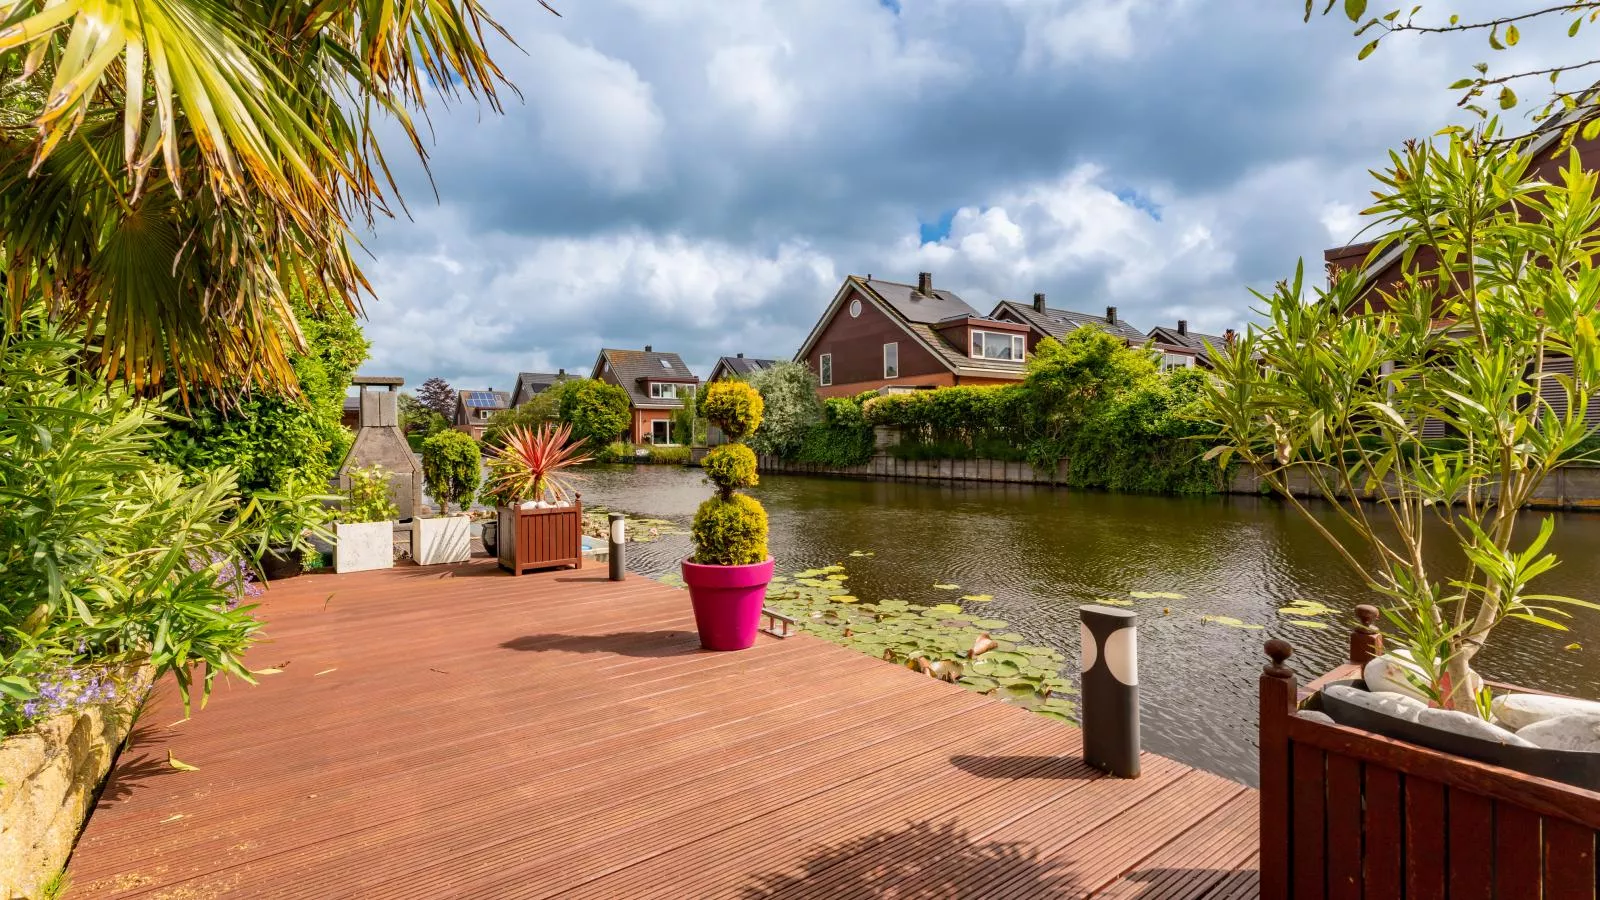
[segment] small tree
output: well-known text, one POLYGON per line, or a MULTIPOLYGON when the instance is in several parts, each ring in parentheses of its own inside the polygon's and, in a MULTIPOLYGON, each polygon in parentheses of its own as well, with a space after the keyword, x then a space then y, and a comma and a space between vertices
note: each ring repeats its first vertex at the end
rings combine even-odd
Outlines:
POLYGON ((1149 351, 1129 347, 1125 340, 1088 325, 1074 330, 1061 343, 1049 338, 1042 339, 1027 362, 1023 390, 1026 396, 1025 411, 1030 418, 1029 429, 1034 438, 1029 450, 1030 461, 1038 468, 1053 469, 1091 414, 1115 396, 1157 373, 1158 369, 1149 351))
POLYGON ((505 446, 509 435, 516 430, 538 430, 545 424, 558 421, 561 393, 558 388, 553 387, 540 393, 514 409, 504 410, 494 413, 485 426, 483 437, 484 445, 491 448, 500 448, 505 446))
POLYGON ((1207 405, 1223 436, 1212 456, 1242 458, 1291 503, 1387 603, 1386 615, 1426 676, 1426 689, 1447 708, 1484 713, 1468 666, 1498 624, 1511 617, 1560 629, 1568 606, 1599 608, 1594 603, 1530 592, 1530 582, 1557 563, 1544 549, 1554 526, 1547 517, 1534 537, 1517 533, 1517 513, 1549 474, 1569 462, 1594 432, 1585 419, 1600 382, 1600 282, 1600 211, 1594 174, 1583 171, 1575 151, 1556 184, 1531 180, 1519 145, 1500 142, 1492 122, 1478 135, 1451 134, 1440 144, 1412 144, 1382 176, 1373 213, 1392 230, 1374 247, 1370 261, 1394 245, 1404 248, 1401 283, 1370 289, 1359 273, 1343 273, 1307 303, 1301 270, 1263 299, 1272 323, 1228 347, 1212 348, 1216 377, 1207 383, 1207 405), (1426 551, 1430 520, 1444 525, 1463 562, 1442 571, 1426 551), (1306 478, 1337 512, 1338 526, 1327 525, 1288 490, 1291 478, 1306 478), (1423 264, 1422 247, 1432 247, 1438 262, 1423 264))
POLYGON ((426 379, 418 389, 417 399, 420 404, 430 409, 448 421, 454 414, 457 400, 456 393, 448 382, 436 376, 426 379))
POLYGON ((713 449, 702 462, 706 476, 717 488, 717 494, 701 504, 692 522, 691 533, 696 550, 692 562, 705 565, 750 565, 764 562, 768 556, 768 522, 766 513, 759 501, 736 490, 757 485, 756 458, 751 449, 738 442, 756 430, 762 422, 763 399, 749 384, 724 380, 706 388, 703 405, 706 415, 732 442, 713 449))
POLYGON ((751 436, 748 442, 756 452, 788 459, 798 453, 809 431, 823 421, 823 406, 818 394, 817 378, 806 365, 784 360, 753 374, 748 382, 759 392, 764 402, 765 412, 761 425, 751 436))
POLYGON ((440 514, 447 514, 452 501, 464 510, 477 492, 482 477, 482 460, 477 442, 462 431, 449 430, 439 432, 422 443, 423 474, 430 493, 440 503, 440 514))
POLYGON ((571 380, 560 386, 559 416, 561 421, 571 425, 573 439, 588 441, 592 448, 600 447, 613 440, 628 428, 630 417, 630 407, 627 394, 621 387, 594 379, 571 380))

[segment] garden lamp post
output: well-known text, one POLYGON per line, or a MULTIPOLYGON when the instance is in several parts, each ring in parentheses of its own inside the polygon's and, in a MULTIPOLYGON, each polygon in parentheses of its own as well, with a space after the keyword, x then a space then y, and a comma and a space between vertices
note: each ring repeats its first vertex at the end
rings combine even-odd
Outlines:
POLYGON ((1081 719, 1084 762, 1119 777, 1134 778, 1140 774, 1140 749, 1136 614, 1131 611, 1096 605, 1080 606, 1082 674, 1081 719))

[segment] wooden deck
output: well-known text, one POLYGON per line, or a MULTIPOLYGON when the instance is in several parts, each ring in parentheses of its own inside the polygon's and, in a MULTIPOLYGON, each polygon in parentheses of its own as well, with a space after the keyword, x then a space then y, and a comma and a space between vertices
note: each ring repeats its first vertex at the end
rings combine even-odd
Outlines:
POLYGON ((263 605, 270 639, 252 653, 252 668, 279 668, 256 685, 222 685, 208 708, 186 722, 170 685, 163 685, 117 765, 71 862, 72 900, 88 898, 633 898, 1254 897, 1257 892, 1257 796, 1251 789, 1147 754, 1142 779, 1122 782, 1088 770, 1078 758, 1078 732, 1071 727, 803 635, 724 655, 698 651, 686 594, 640 577, 609 584, 596 569, 510 578, 478 563, 450 570, 409 567, 357 575, 304 577, 276 585, 263 605), (198 770, 173 770, 168 754, 198 770))

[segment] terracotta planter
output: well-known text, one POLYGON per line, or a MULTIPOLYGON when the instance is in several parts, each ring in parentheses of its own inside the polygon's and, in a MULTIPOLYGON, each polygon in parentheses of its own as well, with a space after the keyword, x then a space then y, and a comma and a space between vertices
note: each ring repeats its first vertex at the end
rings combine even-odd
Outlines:
POLYGON ((702 647, 708 650, 742 650, 754 645, 766 592, 774 572, 774 560, 770 557, 762 563, 733 566, 705 565, 685 561, 681 564, 683 578, 689 590, 702 647))
POLYGON ((302 550, 285 548, 268 548, 259 561, 263 576, 269 582, 295 577, 302 574, 304 554, 302 550))

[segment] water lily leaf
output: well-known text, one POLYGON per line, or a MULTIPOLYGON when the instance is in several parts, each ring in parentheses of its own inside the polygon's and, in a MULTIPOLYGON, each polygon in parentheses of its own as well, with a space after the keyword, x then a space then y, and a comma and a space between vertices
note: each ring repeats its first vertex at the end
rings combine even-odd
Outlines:
POLYGON ((1314 601, 1296 599, 1288 606, 1278 609, 1279 613, 1292 616, 1306 617, 1323 615, 1337 611, 1332 608, 1314 601))
POLYGON ((854 557, 870 557, 875 556, 875 552, 856 550, 850 552, 849 556, 854 557))
POLYGON ((959 589, 959 585, 955 584, 935 584, 931 587, 935 589, 944 590, 954 590, 959 589))
POLYGON ((945 603, 947 604, 939 604, 929 608, 925 612, 927 613, 941 615, 959 614, 965 611, 960 605, 945 603))
POLYGON ((983 693, 989 693, 999 689, 1000 683, 995 679, 987 676, 967 674, 960 677, 959 683, 973 690, 983 693))
POLYGON ((984 620, 976 620, 972 623, 977 627, 992 631, 1008 627, 1009 623, 1003 620, 993 619, 986 619, 984 620))
POLYGON ((1288 623, 1299 627, 1311 629, 1325 629, 1328 627, 1327 623, 1317 621, 1289 619, 1288 623))
POLYGON ((1152 592, 1140 591, 1130 591, 1129 595, 1137 599, 1149 599, 1180 600, 1187 599, 1185 595, 1180 593, 1159 591, 1152 592))
POLYGON ((1059 720, 1071 724, 1075 724, 1074 717, 1070 714, 1058 710, 1046 708, 1034 710, 1036 714, 1059 720))
POLYGON ((1004 633, 992 635, 995 640, 1017 644, 1026 640, 1025 636, 1015 632, 1004 633))
POLYGON ((834 595, 831 599, 836 602, 845 603, 854 603, 858 602, 858 598, 848 594, 840 594, 838 595, 834 595))
POLYGON ((973 594, 971 595, 966 595, 961 598, 962 600, 972 602, 988 602, 994 599, 992 595, 986 594, 973 594))
POLYGON ((1212 616, 1208 615, 1202 617, 1202 621, 1231 627, 1249 630, 1259 630, 1265 627, 1258 624, 1246 623, 1236 618, 1228 616, 1212 616))
POLYGON ((830 581, 842 581, 847 580, 849 576, 843 573, 827 574, 826 579, 830 581))
POLYGON ((1099 598, 1096 602, 1102 604, 1116 606, 1131 607, 1135 603, 1131 600, 1116 598, 1099 598))

